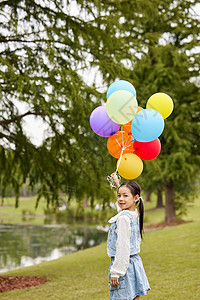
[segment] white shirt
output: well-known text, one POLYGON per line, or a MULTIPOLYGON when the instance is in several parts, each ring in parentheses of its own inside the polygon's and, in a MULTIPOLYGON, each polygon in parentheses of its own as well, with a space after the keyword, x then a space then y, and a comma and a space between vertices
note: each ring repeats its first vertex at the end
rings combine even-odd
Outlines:
MULTIPOLYGON (((119 278, 120 276, 124 276, 127 270, 129 264, 130 250, 130 244, 131 230, 130 219, 127 215, 123 215, 123 211, 122 211, 113 217, 107 222, 112 223, 117 222, 116 230, 117 236, 116 249, 116 253, 114 262, 110 270, 111 276, 111 277, 115 277, 119 278)), ((125 210, 134 218, 132 219, 137 219, 138 217, 138 213, 137 209, 134 211, 125 210)))

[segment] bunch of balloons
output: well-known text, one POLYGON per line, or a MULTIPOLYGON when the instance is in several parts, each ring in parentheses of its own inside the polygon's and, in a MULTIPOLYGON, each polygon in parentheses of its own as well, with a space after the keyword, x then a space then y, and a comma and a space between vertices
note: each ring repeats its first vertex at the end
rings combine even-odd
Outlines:
POLYGON ((107 144, 107 148, 109 152, 113 157, 118 158, 116 172, 118 171, 119 175, 127 179, 133 179, 139 177, 143 170, 143 160, 151 160, 157 157, 161 150, 161 144, 158 138, 162 133, 164 129, 164 119, 168 117, 173 111, 173 102, 170 96, 164 93, 157 93, 152 95, 148 100, 145 109, 139 107, 136 98, 136 91, 134 87, 130 82, 123 80, 119 80, 110 85, 107 91, 107 100, 106 105, 100 106, 93 110, 90 116, 90 125, 93 131, 98 135, 104 137, 108 137, 107 144))

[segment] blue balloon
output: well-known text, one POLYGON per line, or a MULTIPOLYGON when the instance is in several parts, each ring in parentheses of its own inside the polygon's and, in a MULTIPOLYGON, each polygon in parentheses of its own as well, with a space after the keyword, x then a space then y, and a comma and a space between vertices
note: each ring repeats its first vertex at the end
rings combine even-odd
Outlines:
POLYGON ((152 141, 156 139, 162 134, 164 127, 164 120, 161 114, 157 111, 153 109, 143 109, 136 114, 133 119, 131 127, 132 133, 134 139, 140 142, 148 142, 152 141))
POLYGON ((120 80, 113 82, 109 87, 107 91, 107 99, 108 99, 110 95, 114 92, 118 91, 119 90, 124 90, 128 91, 134 95, 136 98, 136 91, 134 87, 130 82, 123 80, 120 80))

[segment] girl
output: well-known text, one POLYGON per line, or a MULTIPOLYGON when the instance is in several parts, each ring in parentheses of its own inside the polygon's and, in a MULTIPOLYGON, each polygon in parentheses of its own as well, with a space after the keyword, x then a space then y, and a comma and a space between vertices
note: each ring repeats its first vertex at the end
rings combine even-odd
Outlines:
POLYGON ((107 243, 107 252, 109 257, 111 257, 111 262, 109 270, 109 284, 110 300, 133 300, 131 299, 139 300, 141 295, 146 295, 148 290, 150 290, 149 284, 143 266, 142 261, 138 254, 140 251, 140 245, 143 228, 143 216, 144 212, 143 203, 140 194, 141 190, 139 185, 133 181, 127 181, 119 185, 119 181, 117 176, 114 172, 111 176, 118 191, 118 204, 121 210, 119 213, 109 220, 111 224, 109 231, 107 243), (139 208, 139 215, 136 207, 138 206, 139 208))

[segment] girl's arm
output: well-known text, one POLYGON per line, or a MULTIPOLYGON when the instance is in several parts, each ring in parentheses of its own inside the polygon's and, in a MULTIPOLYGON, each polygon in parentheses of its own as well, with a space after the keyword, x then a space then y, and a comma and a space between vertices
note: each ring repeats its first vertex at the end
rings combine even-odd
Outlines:
POLYGON ((131 233, 130 218, 126 216, 122 216, 118 219, 117 224, 117 233, 116 252, 115 259, 113 264, 110 270, 111 276, 111 280, 110 284, 113 286, 117 286, 119 276, 124 276, 127 270, 129 264, 130 250, 130 239, 131 233))
POLYGON ((118 190, 119 184, 119 179, 117 175, 115 174, 117 173, 112 173, 111 175, 111 179, 112 178, 115 185, 118 190))

